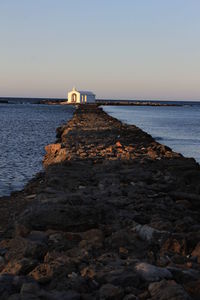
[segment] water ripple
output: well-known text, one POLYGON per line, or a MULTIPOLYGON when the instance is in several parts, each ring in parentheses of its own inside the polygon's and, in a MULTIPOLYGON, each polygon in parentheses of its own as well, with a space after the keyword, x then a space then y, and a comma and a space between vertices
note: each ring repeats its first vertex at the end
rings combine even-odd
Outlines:
POLYGON ((56 135, 55 131, 57 127, 66 122, 73 115, 73 108, 64 106, 31 105, 25 104, 26 105, 14 104, 0 104, 0 196, 5 195, 9 195, 11 191, 18 190, 22 188, 34 175, 42 169, 42 160, 45 153, 44 146, 55 141, 56 135))

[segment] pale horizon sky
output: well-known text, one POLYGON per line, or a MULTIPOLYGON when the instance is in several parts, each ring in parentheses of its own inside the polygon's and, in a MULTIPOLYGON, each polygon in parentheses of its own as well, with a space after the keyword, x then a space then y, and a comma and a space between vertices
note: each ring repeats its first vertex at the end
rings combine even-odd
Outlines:
POLYGON ((66 97, 67 93, 74 86, 81 90, 93 90, 98 98, 119 99, 147 99, 170 100, 200 100, 200 4, 199 0, 103 0, 0 0, 0 97, 6 96, 17 97, 66 97))

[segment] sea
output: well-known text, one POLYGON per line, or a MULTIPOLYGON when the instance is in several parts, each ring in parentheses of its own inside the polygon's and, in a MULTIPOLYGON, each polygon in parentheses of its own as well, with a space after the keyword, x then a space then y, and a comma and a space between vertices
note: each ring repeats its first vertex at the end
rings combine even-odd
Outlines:
POLYGON ((20 103, 18 100, 16 103, 4 104, 0 104, 0 196, 5 196, 10 195, 11 192, 22 189, 29 180, 37 173, 43 170, 42 163, 43 157, 45 153, 45 147, 47 144, 54 143, 56 139, 56 128, 65 123, 72 117, 74 109, 72 106, 48 105, 25 103, 20 103))
POLYGON ((125 123, 135 125, 152 135, 159 143, 167 145, 174 151, 180 153, 186 157, 193 157, 200 164, 200 102, 181 102, 176 101, 172 102, 163 102, 169 104, 175 104, 178 106, 104 106, 104 111, 125 123))
MULTIPOLYGON (((47 144, 54 143, 56 139, 56 128, 67 122, 72 117, 74 110, 72 106, 36 104, 36 101, 24 102, 19 99, 10 103, 0 103, 0 196, 7 196, 14 191, 21 190, 30 179, 37 173, 43 170, 42 162, 45 152, 45 147, 47 144)), ((200 102, 172 102, 175 104, 182 104, 182 106, 103 106, 104 111, 128 124, 134 124, 150 134, 159 142, 172 148, 174 151, 182 153, 185 157, 194 157, 200 164, 200 102)))

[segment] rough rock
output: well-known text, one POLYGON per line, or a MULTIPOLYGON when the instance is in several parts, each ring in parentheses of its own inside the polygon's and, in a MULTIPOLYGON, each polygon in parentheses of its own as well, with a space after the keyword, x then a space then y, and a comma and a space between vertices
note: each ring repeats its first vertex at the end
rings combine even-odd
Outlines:
POLYGON ((192 253, 192 256, 197 257, 197 260, 199 264, 200 262, 200 241, 196 246, 192 253))
POLYGON ((99 292, 99 299, 102 300, 121 300, 123 296, 123 290, 119 287, 115 286, 111 284, 106 284, 102 286, 99 292))
POLYGON ((182 287, 175 282, 176 281, 171 280, 169 281, 163 280, 160 282, 151 283, 148 288, 152 298, 150 299, 155 300, 189 300, 191 299, 188 294, 184 291, 183 287, 182 287))
POLYGON ((147 225, 142 225, 138 224, 132 229, 138 234, 141 239, 150 242, 155 242, 159 243, 165 238, 169 235, 169 233, 165 231, 161 231, 153 228, 147 225))
POLYGON ((140 275, 143 280, 151 282, 158 281, 165 278, 168 279, 172 278, 172 275, 170 271, 164 268, 162 268, 142 262, 143 263, 137 263, 135 267, 136 272, 140 275))
POLYGON ((43 263, 43 264, 38 265, 35 269, 30 272, 29 275, 35 279, 38 282, 43 284, 48 282, 52 279, 53 275, 53 271, 50 265, 48 264, 43 263))
POLYGON ((133 294, 129 294, 127 295, 122 299, 125 300, 139 300, 139 298, 133 294))
POLYGON ((19 223, 24 225, 32 230, 44 230, 51 229, 71 231, 75 230, 78 231, 83 231, 97 227, 99 222, 104 218, 106 213, 103 206, 89 207, 75 207, 71 205, 65 204, 67 205, 53 204, 44 204, 42 205, 37 205, 30 210, 27 210, 20 218, 19 223), (37 220, 37 222, 34 221, 37 220))

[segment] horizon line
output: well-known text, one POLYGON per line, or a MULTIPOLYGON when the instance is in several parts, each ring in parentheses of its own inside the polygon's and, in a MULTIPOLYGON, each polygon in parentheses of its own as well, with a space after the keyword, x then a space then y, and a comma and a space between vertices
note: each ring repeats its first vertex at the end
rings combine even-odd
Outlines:
MULTIPOLYGON (((135 99, 117 98, 96 98, 96 100, 113 101, 167 101, 174 102, 172 101, 181 102, 200 102, 200 99, 196 100, 192 99, 186 99, 188 100, 182 99, 178 99, 180 100, 174 99, 163 99, 159 98, 149 99, 148 98, 144 99, 135 99)), ((59 97, 39 97, 34 97, 28 96, 30 97, 24 96, 15 96, 17 97, 9 96, 0 96, 0 100, 7 99, 44 99, 61 100, 67 100, 67 98, 59 97)))

